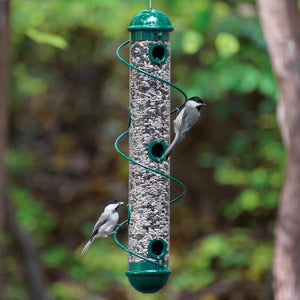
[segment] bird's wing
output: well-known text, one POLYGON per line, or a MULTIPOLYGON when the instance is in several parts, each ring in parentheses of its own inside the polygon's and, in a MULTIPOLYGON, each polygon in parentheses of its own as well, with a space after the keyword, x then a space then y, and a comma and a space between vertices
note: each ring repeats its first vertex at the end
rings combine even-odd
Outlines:
POLYGON ((195 124, 199 117, 199 112, 194 108, 190 107, 186 107, 186 108, 183 114, 181 126, 180 131, 180 137, 178 142, 180 142, 184 139, 186 135, 191 129, 195 124))
POLYGON ((103 212, 96 223, 93 230, 92 237, 97 234, 99 228, 107 221, 109 217, 109 213, 107 213, 103 212))

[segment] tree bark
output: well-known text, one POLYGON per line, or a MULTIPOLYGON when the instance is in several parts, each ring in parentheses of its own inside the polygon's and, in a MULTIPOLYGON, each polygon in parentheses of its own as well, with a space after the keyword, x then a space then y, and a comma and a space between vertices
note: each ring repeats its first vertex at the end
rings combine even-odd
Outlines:
POLYGON ((20 255, 20 261, 23 267, 25 277, 30 295, 30 299, 35 300, 53 300, 53 297, 48 293, 47 288, 47 282, 44 275, 43 271, 39 263, 38 257, 38 253, 37 248, 30 235, 26 232, 20 228, 17 222, 13 208, 10 203, 9 198, 6 202, 6 226, 9 231, 14 239, 15 243, 15 247, 17 248, 20 255))
MULTIPOLYGON (((3 230, 4 220, 5 182, 5 174, 4 157, 6 145, 7 112, 8 94, 8 80, 9 58, 8 52, 9 36, 9 0, 0 0, 0 265, 2 261, 2 236, 3 230)), ((0 299, 1 297, 1 291, 3 291, 2 284, 2 274, 0 274, 0 299)))
POLYGON ((259 13, 269 52, 273 68, 278 81, 280 90, 279 99, 279 105, 277 113, 279 124, 281 130, 282 138, 287 149, 288 157, 286 172, 281 194, 281 198, 276 229, 275 251, 273 267, 274 277, 274 291, 276 300, 300 300, 300 220, 299 216, 300 212, 300 17, 299 10, 297 6, 297 0, 258 0, 259 13))

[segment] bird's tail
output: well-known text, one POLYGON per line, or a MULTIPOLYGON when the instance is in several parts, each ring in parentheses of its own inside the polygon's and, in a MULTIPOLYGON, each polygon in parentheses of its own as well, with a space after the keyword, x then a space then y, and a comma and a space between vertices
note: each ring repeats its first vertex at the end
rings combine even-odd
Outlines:
POLYGON ((86 244, 83 249, 81 253, 82 256, 88 249, 93 242, 95 238, 96 237, 92 237, 86 244))
POLYGON ((163 156, 163 159, 166 160, 167 160, 171 153, 174 147, 177 143, 179 139, 179 135, 176 135, 174 139, 167 149, 163 156))

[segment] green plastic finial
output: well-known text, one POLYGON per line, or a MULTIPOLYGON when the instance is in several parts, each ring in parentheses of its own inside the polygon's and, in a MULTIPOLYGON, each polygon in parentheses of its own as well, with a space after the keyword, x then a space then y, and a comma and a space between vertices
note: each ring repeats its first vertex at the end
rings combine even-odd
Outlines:
POLYGON ((127 29, 131 32, 131 40, 169 40, 169 32, 174 30, 168 17, 163 13, 155 9, 149 8, 150 9, 143 10, 136 14, 131 21, 127 29))

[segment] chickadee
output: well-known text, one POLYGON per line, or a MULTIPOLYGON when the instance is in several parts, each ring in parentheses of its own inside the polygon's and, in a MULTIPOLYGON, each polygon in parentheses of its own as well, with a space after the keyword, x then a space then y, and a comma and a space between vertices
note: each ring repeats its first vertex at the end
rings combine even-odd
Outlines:
POLYGON ((174 139, 167 149, 163 156, 163 159, 166 160, 169 156, 175 145, 183 140, 191 129, 193 127, 200 117, 200 109, 201 107, 206 105, 202 100, 201 98, 197 97, 190 97, 186 102, 183 109, 181 111, 177 116, 173 122, 174 123, 174 127, 175 137, 174 139))
POLYGON ((118 210, 119 206, 124 204, 124 202, 119 202, 115 200, 111 200, 106 203, 104 207, 104 211, 99 218, 94 227, 93 232, 90 239, 84 247, 81 253, 82 256, 88 249, 93 242, 95 238, 102 237, 106 237, 109 235, 113 234, 115 228, 118 222, 119 218, 118 210))

